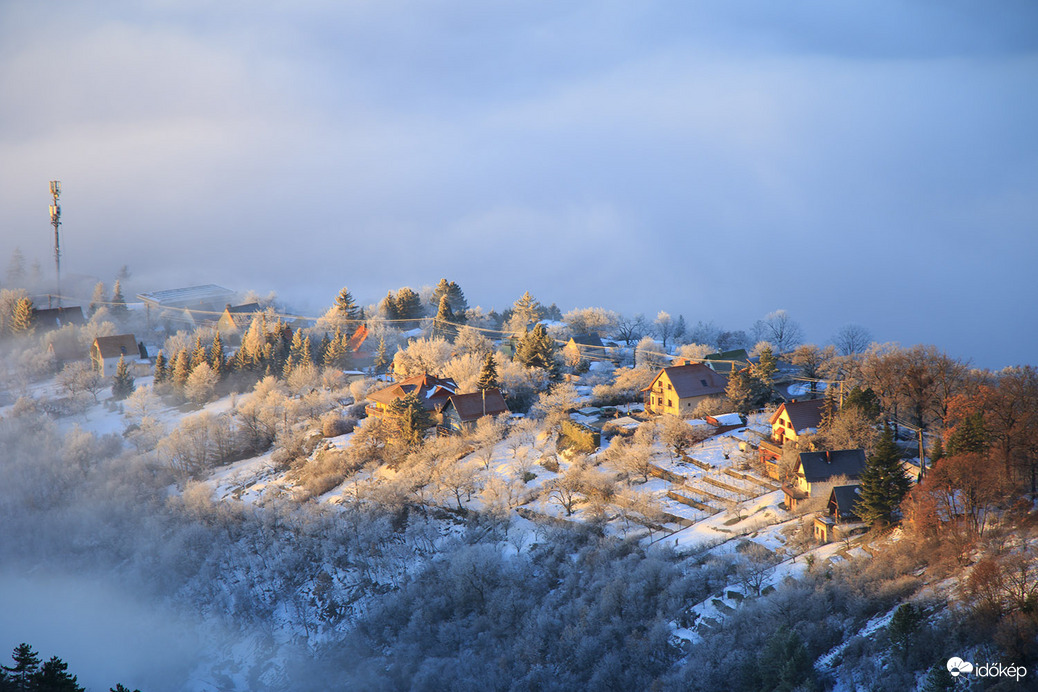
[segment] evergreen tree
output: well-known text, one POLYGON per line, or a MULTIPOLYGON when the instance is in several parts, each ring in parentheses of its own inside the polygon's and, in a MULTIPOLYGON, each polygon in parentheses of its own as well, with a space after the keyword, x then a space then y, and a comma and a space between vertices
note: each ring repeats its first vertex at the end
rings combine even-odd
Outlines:
POLYGON ((190 356, 186 349, 182 349, 175 355, 171 365, 171 382, 176 389, 181 390, 185 387, 191 371, 190 360, 190 356))
POLYGON ((302 330, 297 330, 294 334, 291 342, 289 354, 293 364, 297 365, 304 361, 304 353, 307 349, 307 342, 303 334, 302 330))
POLYGON ((111 311, 114 317, 119 318, 125 317, 128 311, 121 287, 121 282, 116 280, 113 287, 113 293, 111 301, 111 311))
POLYGON ((9 286, 13 288, 24 288, 26 281, 25 258, 18 246, 12 252, 7 271, 6 279, 9 286))
POLYGON ((403 287, 397 293, 395 301, 397 319, 410 321, 403 324, 410 325, 412 329, 419 319, 424 315, 424 311, 420 296, 411 289, 407 287, 403 287))
POLYGON ((15 303, 11 323, 11 334, 17 336, 30 336, 34 330, 33 305, 32 300, 26 297, 22 297, 15 303))
POLYGON ((477 385, 477 390, 486 390, 500 387, 498 379, 497 369, 495 357, 493 352, 488 352, 484 358, 478 378, 477 385))
POLYGON ((120 683, 118 683, 115 688, 110 688, 109 692, 141 692, 139 689, 131 690, 120 683))
POLYGON ((513 305, 511 316, 508 321, 510 329, 517 334, 528 330, 530 326, 542 319, 544 315, 544 309, 538 301, 532 297, 528 290, 513 305))
POLYGON ((380 337, 379 343, 373 364, 373 369, 376 374, 382 374, 386 372, 391 361, 388 356, 384 337, 380 337))
POLYGON ((556 344, 542 324, 536 324, 532 330, 525 333, 519 340, 516 350, 515 359, 527 367, 534 367, 546 370, 553 381, 559 379, 560 373, 559 366, 556 356, 556 344))
POLYGON ((108 298, 105 294, 103 282, 98 282, 94 287, 91 299, 88 308, 88 317, 92 317, 100 308, 105 307, 108 302, 108 298))
POLYGON ((199 334, 196 338, 196 342, 190 358, 189 366, 192 370, 200 364, 208 362, 208 354, 199 334))
POLYGON ((313 361, 315 364, 320 363, 324 363, 325 359, 325 356, 329 349, 332 341, 327 332, 325 332, 315 348, 313 356, 313 361))
POLYGON ((154 384, 161 384, 167 381, 170 375, 167 365, 166 359, 162 350, 160 350, 156 356, 154 370, 154 384))
POLYGON ((881 403, 878 397, 872 388, 861 389, 859 386, 854 386, 847 395, 844 400, 844 407, 856 407, 870 421, 878 421, 882 411, 881 403))
POLYGON ((462 290, 456 282, 449 282, 443 277, 439 282, 430 299, 430 305, 439 306, 442 297, 446 295, 456 323, 465 322, 465 314, 469 306, 462 290))
POLYGON ((11 657, 15 665, 2 667, 7 674, 7 679, 12 685, 11 690, 28 690, 32 689, 31 683, 34 675, 39 672, 40 662, 38 655, 28 643, 21 643, 14 649, 11 657))
POLYGON ((770 380, 766 383, 752 371, 752 368, 744 368, 740 370, 735 370, 729 375, 725 395, 737 411, 745 415, 767 403, 771 396, 770 380))
POLYGON ((380 302, 379 307, 380 314, 385 320, 394 321, 399 318, 399 314, 397 308, 396 298, 392 291, 388 291, 386 297, 380 302))
POLYGON ((901 464, 901 458, 889 426, 885 426, 873 454, 867 461, 860 480, 860 498, 854 509, 862 520, 871 526, 886 526, 894 523, 894 516, 902 500, 910 488, 910 481, 901 464))
POLYGON ((433 329, 434 335, 438 336, 448 341, 453 341, 456 335, 456 327, 454 323, 454 315, 449 302, 448 296, 445 293, 440 299, 438 310, 433 323, 433 329))
POLYGON ((84 688, 78 685, 77 676, 67 673, 68 665, 58 657, 53 657, 42 665, 39 671, 32 676, 30 688, 33 692, 84 692, 84 688))
POLYGON ((772 378, 777 369, 777 360, 770 346, 765 346, 761 351, 758 357, 758 362, 751 366, 751 370, 756 377, 761 380, 770 384, 772 378))
POLYGON ((124 399, 132 393, 135 389, 134 377, 130 372, 124 357, 120 356, 113 381, 112 388, 112 397, 118 400, 124 399))
POLYGON ((951 456, 968 453, 983 453, 988 449, 989 437, 986 430, 982 411, 975 411, 964 418, 955 428, 949 438, 948 443, 947 454, 951 456))
POLYGON ((216 330, 209 351, 209 364, 213 372, 222 380, 226 375, 226 356, 220 333, 216 330))
POLYGON ((335 309, 338 316, 352 324, 358 323, 362 318, 361 311, 348 289, 345 286, 339 293, 336 299, 335 309))
POLYGON ((416 450, 424 444, 425 431, 434 424, 431 415, 415 392, 412 392, 395 400, 389 407, 397 434, 402 443, 410 450, 416 450))
POLYGON ((343 368, 347 358, 347 342, 341 329, 337 328, 334 336, 330 338, 324 351, 322 359, 323 364, 327 367, 343 368))
POLYGON ((314 362, 313 356, 314 350, 312 345, 310 336, 306 335, 303 340, 303 347, 299 364, 312 366, 314 362))

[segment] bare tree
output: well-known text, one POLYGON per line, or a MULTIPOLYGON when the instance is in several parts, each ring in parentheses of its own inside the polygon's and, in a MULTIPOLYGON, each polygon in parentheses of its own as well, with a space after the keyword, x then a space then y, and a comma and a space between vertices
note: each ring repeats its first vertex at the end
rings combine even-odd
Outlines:
POLYGON ((89 363, 78 361, 66 365, 58 377, 58 384, 73 398, 80 392, 90 393, 97 404, 98 395, 105 385, 103 377, 89 363))
POLYGON ((666 351, 668 341, 680 336, 679 332, 685 331, 666 311, 660 311, 656 319, 653 324, 653 330, 657 337, 661 340, 664 351, 666 351))
POLYGON ((767 315, 764 319, 754 323, 753 334, 755 341, 766 340, 771 342, 775 347, 777 353, 786 353, 803 341, 803 331, 799 323, 792 319, 785 310, 780 309, 767 315))
POLYGON ((630 347, 632 342, 636 342, 642 338, 648 332, 648 326, 645 318, 641 313, 631 316, 620 315, 617 320, 615 334, 618 339, 624 341, 625 345, 630 347))
POLYGON ((864 352, 872 341, 872 336, 869 330, 862 326, 854 324, 849 324, 840 328, 834 336, 833 343, 842 355, 855 355, 864 352))

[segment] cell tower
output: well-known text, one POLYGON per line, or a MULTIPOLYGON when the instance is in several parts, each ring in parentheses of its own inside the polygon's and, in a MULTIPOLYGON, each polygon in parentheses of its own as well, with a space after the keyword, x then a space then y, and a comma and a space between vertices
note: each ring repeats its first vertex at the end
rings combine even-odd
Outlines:
POLYGON ((61 307, 60 260, 61 253, 60 246, 60 236, 59 232, 61 211, 59 201, 61 184, 57 179, 50 182, 50 189, 53 199, 53 203, 50 207, 50 213, 51 223, 54 228, 54 254, 56 270, 57 286, 57 308, 61 307))

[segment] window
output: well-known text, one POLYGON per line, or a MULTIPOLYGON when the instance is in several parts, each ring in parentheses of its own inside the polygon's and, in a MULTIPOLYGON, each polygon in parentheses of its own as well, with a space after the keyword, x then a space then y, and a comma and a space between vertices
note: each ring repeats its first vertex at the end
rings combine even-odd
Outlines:
POLYGON ((701 384, 703 387, 707 387, 708 385, 707 381, 705 379, 701 379, 701 384))
POLYGON ((668 407, 672 407, 673 405, 672 400, 668 399, 667 401, 667 405, 668 407))
POLYGON ((667 385, 667 389, 670 390, 672 390, 672 386, 669 382, 667 385))

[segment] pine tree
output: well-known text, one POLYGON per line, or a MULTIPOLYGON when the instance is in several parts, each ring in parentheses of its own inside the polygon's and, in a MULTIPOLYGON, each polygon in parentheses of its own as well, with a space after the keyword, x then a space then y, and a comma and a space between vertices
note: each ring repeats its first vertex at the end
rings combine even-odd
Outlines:
POLYGON ((163 352, 161 349, 156 356, 154 371, 154 384, 161 384, 167 381, 170 374, 167 367, 167 362, 163 352))
POLYGON ((902 466, 899 451, 894 441, 893 434, 889 426, 885 426, 882 434, 873 454, 867 461, 860 480, 860 498, 854 509, 862 521, 872 526, 886 526, 894 523, 895 514, 902 500, 910 488, 910 481, 902 466))
POLYGON ((456 327, 454 323, 454 315, 449 302, 448 296, 445 293, 440 300, 437 313, 434 319, 433 326, 434 334, 448 341, 453 341, 456 335, 456 327))
POLYGON ((190 358, 189 366, 192 370, 199 365, 208 361, 208 354, 199 334, 196 338, 196 342, 190 358))
POLYGON ((325 357, 330 347, 332 341, 327 332, 325 332, 315 348, 313 356, 313 360, 315 364, 325 362, 325 357))
POLYGON ((755 365, 751 366, 752 373, 761 380, 770 383, 772 377, 777 369, 777 360, 770 346, 766 346, 761 351, 758 357, 758 361, 755 365))
POLYGON ((337 315, 351 324, 355 324, 361 320, 361 311, 348 289, 345 286, 339 293, 337 297, 335 306, 337 315))
POLYGON ((439 282, 430 299, 430 305, 439 306, 440 301, 443 296, 447 297, 451 310, 454 314, 455 322, 461 323, 465 321, 465 314, 469 306, 462 290, 456 282, 449 282, 443 277, 439 282))
POLYGON ((954 429, 948 440, 947 455, 952 456, 968 453, 983 453, 988 449, 989 437, 986 430, 982 411, 975 411, 964 418, 954 429))
POLYGON ((485 357, 481 367, 477 383, 477 389, 480 390, 499 388, 499 384, 495 357, 493 352, 488 352, 485 357))
POLYGON ((739 370, 734 370, 729 375, 725 393, 726 397, 736 410, 744 415, 764 405, 770 399, 771 393, 770 386, 753 373, 752 368, 744 368, 739 370))
POLYGON ((432 426, 433 422, 431 415, 415 392, 413 392, 395 400, 389 407, 397 434, 405 446, 412 451, 422 446, 424 442, 425 431, 432 426))
POLYGON ((527 332, 520 338, 516 350, 515 359, 527 367, 534 367, 546 370, 552 380, 557 380, 560 376, 559 365, 556 356, 556 344, 542 324, 536 324, 532 330, 527 332))
POLYGON ((67 671, 69 665, 56 656, 45 662, 37 673, 32 676, 31 690, 42 692, 84 692, 84 688, 78 685, 77 676, 70 675, 67 671))
POLYGON ((388 291, 386 297, 379 303, 379 311, 382 317, 387 320, 392 321, 399 319, 399 315, 397 308, 396 298, 392 291, 388 291))
POLYGON ((386 372, 391 361, 388 356, 384 337, 380 337, 379 343, 373 364, 373 369, 376 374, 382 374, 386 372))
POLYGON ((171 365, 171 381, 175 388, 182 390, 186 384, 191 371, 190 360, 190 355, 186 349, 182 349, 175 355, 171 365))
POLYGON ((413 327, 418 319, 424 315, 424 312, 420 296, 411 289, 407 287, 403 287, 397 293, 395 302, 397 319, 410 321, 409 324, 413 327))
POLYGON ((22 297, 15 303, 11 323, 11 334, 17 336, 28 336, 32 334, 34 330, 33 303, 28 297, 22 297))
POLYGON ((111 311, 114 317, 119 318, 125 317, 128 311, 121 287, 121 282, 116 280, 113 287, 113 293, 111 303, 111 311))
POLYGON ((32 690, 32 677, 39 672, 40 661, 38 655, 28 643, 21 643, 12 651, 13 666, 2 666, 3 670, 8 673, 7 677, 12 685, 11 690, 32 690))
POLYGON ((97 311, 108 303, 108 299, 105 294, 103 282, 98 282, 94 287, 91 299, 88 308, 88 317, 92 317, 97 311))
POLYGON ((226 375, 226 369, 227 365, 225 352, 220 333, 216 330, 209 351, 209 364, 213 372, 222 380, 226 375))
POLYGON ((130 372, 124 357, 120 356, 113 381, 112 388, 112 394, 113 398, 120 400, 125 398, 131 394, 135 389, 134 377, 130 372))
POLYGON ((518 334, 530 328, 530 326, 540 320, 544 315, 544 310, 540 303, 532 297, 528 290, 513 304, 511 317, 509 319, 509 327, 518 334))
POLYGON ((24 288, 26 279, 25 262, 25 258, 18 246, 12 252, 7 271, 6 279, 8 284, 13 288, 24 288))

